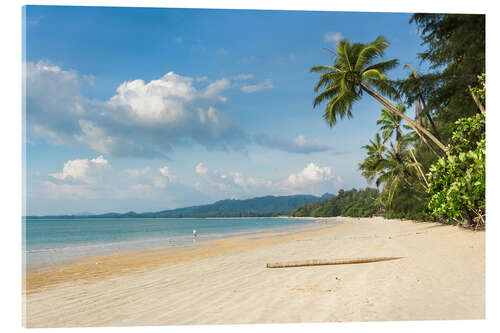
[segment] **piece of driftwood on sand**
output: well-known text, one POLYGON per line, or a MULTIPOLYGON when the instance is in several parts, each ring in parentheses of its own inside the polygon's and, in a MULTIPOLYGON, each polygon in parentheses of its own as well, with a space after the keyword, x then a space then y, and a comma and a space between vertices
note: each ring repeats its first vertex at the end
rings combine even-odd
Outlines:
POLYGON ((278 263, 268 263, 266 268, 276 268, 295 267, 306 266, 329 265, 356 264, 363 263, 370 263, 375 262, 395 260, 400 259, 405 257, 374 257, 372 258, 356 258, 348 259, 326 260, 314 260, 298 261, 294 261, 278 263))

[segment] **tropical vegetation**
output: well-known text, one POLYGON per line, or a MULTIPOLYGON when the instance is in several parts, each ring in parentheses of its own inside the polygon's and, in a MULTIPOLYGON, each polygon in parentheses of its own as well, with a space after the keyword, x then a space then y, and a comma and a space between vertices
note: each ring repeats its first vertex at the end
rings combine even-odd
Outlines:
POLYGON ((432 195, 429 205, 429 209, 436 216, 447 218, 457 222, 461 222, 465 225, 470 225, 481 228, 485 223, 485 149, 485 117, 482 113, 471 117, 461 119, 455 122, 452 136, 447 156, 440 159, 431 166, 428 174, 430 185, 428 192, 432 195))
POLYGON ((309 216, 316 217, 343 216, 368 217, 378 214, 380 209, 379 199, 379 190, 371 188, 367 188, 363 190, 352 189, 347 191, 339 190, 338 194, 327 200, 311 203, 298 208, 292 212, 292 216, 301 217, 305 217, 309 216))
MULTIPOLYGON (((384 52, 390 44, 382 35, 369 43, 352 43, 346 38, 337 43, 332 64, 312 67, 310 71, 321 74, 314 89, 317 94, 313 103, 314 107, 324 104, 323 118, 329 126, 337 125, 338 119, 353 118, 354 103, 367 95, 378 101, 382 106, 380 118, 377 122, 380 131, 362 147, 366 153, 365 159, 359 163, 360 172, 369 183, 375 183, 377 190, 375 212, 339 208, 334 199, 301 207, 294 212, 297 216, 309 215, 314 216, 336 215, 363 216, 374 214, 382 214, 389 217, 435 220, 478 228, 484 227, 486 219, 485 194, 485 105, 486 101, 485 64, 485 15, 445 14, 414 14, 409 22, 416 25, 426 50, 417 56, 429 69, 423 74, 408 64, 403 65, 409 72, 405 78, 389 78, 388 72, 399 65, 397 59, 384 60, 384 52), (414 116, 407 115, 409 109, 414 109, 414 116)), ((360 198, 363 208, 367 205, 365 198, 360 198)))

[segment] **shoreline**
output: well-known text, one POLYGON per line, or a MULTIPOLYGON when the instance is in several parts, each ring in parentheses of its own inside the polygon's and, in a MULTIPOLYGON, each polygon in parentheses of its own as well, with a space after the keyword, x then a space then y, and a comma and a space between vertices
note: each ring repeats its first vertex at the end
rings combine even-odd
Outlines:
POLYGON ((107 256, 102 266, 89 262, 82 262, 37 275, 28 275, 31 282, 25 297, 25 326, 38 327, 182 325, 187 324, 227 324, 407 320, 485 319, 484 233, 431 222, 388 220, 377 218, 339 218, 343 223, 332 226, 321 224, 317 230, 285 235, 265 233, 212 241, 199 248, 188 251, 163 251, 107 256), (266 268, 266 263, 300 260, 326 260, 330 259, 398 256, 404 259, 375 263, 270 269, 266 268))
MULTIPOLYGON (((163 235, 159 237, 133 238, 116 241, 110 240, 104 240, 99 242, 57 243, 40 247, 23 248, 23 273, 35 272, 36 270, 58 266, 93 257, 99 257, 115 253, 136 252, 163 249, 171 249, 192 248, 193 242, 191 232, 184 234, 163 235)), ((300 232, 302 229, 307 230, 315 228, 317 226, 315 218, 300 219, 288 218, 282 218, 285 220, 296 221, 300 223, 269 226, 265 223, 256 228, 230 229, 222 229, 205 233, 200 229, 200 233, 196 239, 196 243, 204 242, 265 232, 300 232)), ((238 219, 265 220, 282 220, 271 217, 251 218, 240 217, 236 218, 226 218, 230 220, 238 219)), ((224 220, 224 218, 215 218, 215 220, 224 220)), ((193 220, 201 220, 197 218, 193 220)), ((194 228, 199 229, 195 225, 194 228)))
POLYGON ((336 222, 336 225, 319 225, 315 224, 309 225, 286 226, 269 230, 259 229, 249 232, 241 232, 241 234, 229 234, 225 237, 221 237, 193 243, 187 243, 176 246, 153 247, 145 249, 117 251, 105 254, 88 256, 74 259, 64 263, 33 268, 23 271, 23 281, 22 286, 23 294, 29 294, 62 283, 78 281, 90 281, 130 272, 145 268, 150 268, 159 265, 194 260, 199 258, 231 252, 231 246, 234 251, 266 245, 270 243, 279 242, 276 240, 286 241, 306 235, 313 234, 326 228, 330 228, 340 225, 334 218, 324 219, 336 222), (262 240, 257 242, 254 240, 262 240))

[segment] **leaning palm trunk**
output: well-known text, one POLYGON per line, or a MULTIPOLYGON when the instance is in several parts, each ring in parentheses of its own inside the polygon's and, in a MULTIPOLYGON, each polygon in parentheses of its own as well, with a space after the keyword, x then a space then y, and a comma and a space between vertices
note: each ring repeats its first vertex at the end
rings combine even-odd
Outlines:
POLYGON ((422 134, 415 128, 414 129, 415 131, 422 141, 424 142, 431 152, 439 158, 441 158, 441 155, 440 155, 434 150, 430 144, 422 134))
MULTIPOLYGON (((430 144, 421 133, 416 130, 415 131, 420 138, 426 145, 431 152, 433 153, 439 158, 441 157, 433 148, 430 144)), ((423 110, 421 108, 420 102, 421 101, 417 100, 417 104, 415 108, 415 110, 416 114, 420 115, 420 121, 416 121, 417 125, 422 126, 422 114, 423 110)), ((432 123, 433 123, 428 114, 427 117, 432 123)), ((434 132, 437 133, 437 131, 434 126, 434 132)))
MULTIPOLYGON (((408 123, 422 139, 425 142, 427 142, 421 134, 422 133, 426 135, 430 139, 444 152, 446 152, 446 147, 433 135, 423 127, 416 124, 413 120, 402 113, 394 106, 370 87, 365 81, 361 85, 362 89, 377 100, 383 105, 396 114, 408 122, 408 123)), ((432 151, 436 154, 434 150, 432 151)))
MULTIPOLYGON (((416 158, 412 146, 408 149, 413 160, 415 164, 415 168, 419 171, 419 175, 423 180, 423 182, 419 180, 419 183, 427 190, 429 187, 429 185, 425 176, 425 175, 422 170, 420 164, 417 160, 416 158)), ((400 140, 403 135, 401 128, 398 125, 396 135, 396 140, 398 149, 399 151, 401 146, 400 144, 400 140)))
POLYGON ((412 148, 409 149, 409 150, 413 160, 414 160, 416 167, 419 172, 420 175, 425 183, 426 184, 421 183, 421 184, 427 191, 429 188, 429 184, 417 160, 415 156, 412 148))

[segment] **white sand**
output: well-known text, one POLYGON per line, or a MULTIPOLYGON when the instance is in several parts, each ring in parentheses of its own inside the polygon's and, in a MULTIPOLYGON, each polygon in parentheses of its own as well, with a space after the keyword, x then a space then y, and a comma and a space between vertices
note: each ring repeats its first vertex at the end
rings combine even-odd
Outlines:
POLYGON ((484 232, 475 232, 441 224, 373 219, 342 219, 348 222, 320 233, 306 233, 281 242, 257 243, 251 239, 240 241, 255 245, 241 247, 235 251, 214 251, 211 256, 162 264, 135 272, 116 274, 104 278, 81 282, 66 282, 46 287, 28 294, 26 301, 26 326, 32 327, 205 324, 273 323, 463 319, 485 319, 485 271, 484 232), (371 257, 402 256, 400 260, 364 264, 268 269, 266 263, 297 260, 371 257))

